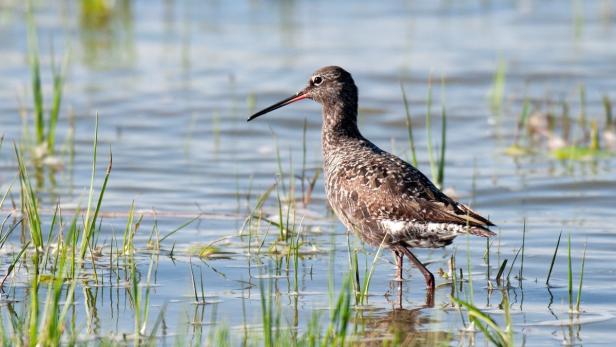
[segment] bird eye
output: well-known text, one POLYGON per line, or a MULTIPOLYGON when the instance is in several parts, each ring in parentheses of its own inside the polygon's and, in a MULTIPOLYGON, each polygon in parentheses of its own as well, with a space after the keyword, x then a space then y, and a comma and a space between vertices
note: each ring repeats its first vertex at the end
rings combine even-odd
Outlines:
POLYGON ((318 76, 315 76, 313 80, 313 84, 317 86, 321 84, 323 80, 322 81, 322 77, 318 76))

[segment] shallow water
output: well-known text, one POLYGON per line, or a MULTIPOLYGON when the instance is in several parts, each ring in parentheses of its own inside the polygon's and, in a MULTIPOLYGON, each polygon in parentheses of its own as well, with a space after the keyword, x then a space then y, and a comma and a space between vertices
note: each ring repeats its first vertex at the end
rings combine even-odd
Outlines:
MULTIPOLYGON (((613 156, 574 163, 556 161, 539 148, 537 155, 514 158, 503 154, 516 137, 516 123, 526 95, 542 107, 560 112, 559 102, 568 100, 573 120, 580 112, 579 87, 585 85, 587 117, 603 124, 603 94, 616 101, 615 1, 600 1, 566 4, 556 1, 419 2, 415 1, 338 3, 303 1, 281 2, 116 2, 110 19, 98 25, 88 24, 78 3, 61 1, 36 7, 47 104, 50 98, 50 45, 58 55, 70 44, 72 51, 58 133, 62 146, 69 130, 69 113, 75 116, 75 157, 73 166, 61 155, 64 169, 56 174, 56 186, 46 182, 41 192, 44 216, 49 224, 57 195, 66 213, 86 201, 90 176, 94 114, 100 113, 98 185, 110 149, 113 153, 113 170, 103 204, 101 245, 123 233, 132 201, 144 219, 137 235, 139 273, 146 278, 151 257, 144 249, 155 221, 162 236, 203 212, 196 222, 174 234, 161 245, 167 252, 174 246, 175 256, 157 256, 151 297, 152 321, 164 305, 165 341, 173 342, 189 322, 188 338, 224 322, 239 342, 246 326, 260 332, 261 316, 260 287, 273 286, 287 324, 305 331, 313 312, 320 312, 322 322, 328 322, 330 268, 337 288, 349 269, 347 237, 342 225, 328 213, 321 179, 317 180, 311 204, 296 211, 295 222, 301 225, 305 254, 298 263, 298 295, 295 291, 293 266, 273 255, 249 256, 248 237, 239 235, 245 220, 261 194, 276 181, 278 151, 287 188, 290 174, 302 175, 304 121, 306 125, 306 176, 311 179, 320 166, 320 108, 311 102, 298 103, 247 124, 246 116, 302 88, 313 69, 335 63, 352 72, 360 91, 360 126, 365 135, 383 148, 410 160, 400 82, 404 83, 409 98, 420 169, 429 175, 425 122, 429 75, 433 75, 433 141, 439 144, 441 101, 448 111, 445 186, 498 225, 490 253, 490 282, 505 258, 511 263, 522 244, 524 220, 526 227, 522 282, 516 278, 523 262, 520 254, 513 265, 509 294, 516 344, 549 345, 566 343, 591 345, 609 342, 616 309, 613 293, 616 221, 614 210, 616 187, 613 156), (194 305, 188 250, 195 245, 222 239, 218 244, 227 257, 191 260, 197 272, 202 269, 208 305, 194 305), (571 233, 575 292, 584 248, 587 243, 581 315, 568 314, 566 240, 571 233), (500 60, 507 63, 505 98, 501 116, 491 113, 488 96, 500 60), (560 230, 564 233, 551 281, 552 289, 544 284, 560 230)), ((353 326, 367 330, 352 339, 378 344, 393 328, 408 332, 407 342, 471 343, 473 334, 464 331, 467 317, 451 307, 451 287, 439 275, 434 308, 425 308, 425 292, 420 274, 406 267, 402 311, 393 311, 393 261, 386 251, 377 262, 370 288, 369 309, 356 308, 353 326)), ((0 134, 5 135, 0 158, 0 191, 3 195, 17 175, 12 142, 23 140, 20 107, 31 105, 24 8, 9 1, 0 15, 0 134)), ((123 283, 102 259, 100 266, 104 284, 79 289, 75 315, 82 320, 82 339, 133 332, 133 315, 123 283), (94 316, 85 298, 93 298, 94 316)), ((467 283, 458 297, 467 298, 473 293, 475 305, 503 322, 500 290, 488 291, 484 240, 461 237, 446 250, 418 250, 416 254, 434 270, 445 269, 452 253, 468 279, 468 258, 472 268, 472 292, 467 283)), ((25 300, 28 274, 20 270, 11 281, 6 300, 25 300)), ((3 252, 2 267, 7 268, 20 240, 15 232, 3 252)), ((360 250, 361 275, 365 258, 371 263, 375 248, 364 254, 360 243, 351 237, 351 246, 360 250)), ((277 218, 278 208, 274 193, 263 208, 277 218)), ((264 250, 273 242, 277 229, 271 228, 264 250)), ((485 338, 479 332, 475 342, 483 346, 485 338)), ((259 239, 269 230, 262 224, 259 239)), ((11 212, 5 203, 2 218, 11 212)))

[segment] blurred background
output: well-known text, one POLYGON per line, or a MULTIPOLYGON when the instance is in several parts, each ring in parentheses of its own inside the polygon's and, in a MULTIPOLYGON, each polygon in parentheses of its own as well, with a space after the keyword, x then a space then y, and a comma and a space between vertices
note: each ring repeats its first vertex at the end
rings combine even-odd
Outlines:
MULTIPOLYGON (((446 191, 496 222, 499 236, 491 241, 462 239, 446 250, 419 251, 422 259, 430 259, 431 269, 450 273, 436 282, 451 283, 451 256, 458 254, 458 267, 472 276, 460 286, 471 286, 460 297, 493 314, 499 323, 506 324, 502 290, 492 294, 496 273, 505 265, 507 301, 512 306, 516 344, 590 344, 606 341, 616 310, 612 293, 616 179, 614 175, 616 140, 612 104, 616 98, 616 4, 613 0, 405 1, 131 1, 125 0, 31 1, 0 0, 0 187, 2 214, 17 224, 21 201, 14 144, 21 150, 38 198, 43 224, 49 226, 57 205, 70 215, 87 205, 92 166, 95 119, 99 117, 96 189, 101 187, 111 151, 114 164, 101 206, 99 232, 91 245, 108 257, 115 237, 134 227, 136 270, 144 280, 152 263, 152 234, 171 235, 158 245, 157 276, 151 299, 153 311, 162 312, 169 331, 189 330, 193 344, 215 343, 202 337, 220 326, 260 334, 262 321, 259 288, 270 288, 280 307, 281 320, 301 337, 313 316, 326 327, 329 320, 327 298, 343 289, 343 275, 354 272, 350 255, 359 253, 362 277, 377 252, 352 239, 331 214, 323 192, 320 149, 320 106, 306 100, 246 124, 248 115, 303 88, 312 72, 323 65, 339 65, 352 73, 360 93, 359 127, 368 139, 416 165, 446 191), (570 236, 575 284, 584 272, 582 308, 572 317, 565 239, 570 236), (193 301, 196 266, 206 284, 208 299, 193 301), (297 232, 301 245, 292 246, 284 230, 297 232), (249 309, 243 318, 236 314, 243 306, 249 309), (553 286, 544 284, 551 274, 553 286)), ((437 290, 436 308, 426 308, 419 273, 408 271, 404 290, 406 311, 393 311, 387 297, 393 272, 390 255, 385 252, 375 262, 369 301, 354 308, 354 341, 461 344, 492 340, 480 334, 468 334, 466 317, 451 308, 450 288, 437 290), (401 340, 392 340, 393 328, 407 332, 401 340)), ((134 307, 116 308, 102 297, 115 286, 99 285, 90 305, 110 315, 93 319, 86 303, 74 317, 91 317, 80 335, 109 337, 132 331, 134 307)), ((27 228, 17 227, 4 241, 2 267, 6 271, 27 240, 27 228)), ((21 301, 29 295, 30 272, 13 271, 9 299, 21 301)), ((114 303, 131 295, 118 291, 114 303)), ((108 274, 124 271, 110 266, 108 274)), ((150 328, 158 313, 150 313, 150 328)))

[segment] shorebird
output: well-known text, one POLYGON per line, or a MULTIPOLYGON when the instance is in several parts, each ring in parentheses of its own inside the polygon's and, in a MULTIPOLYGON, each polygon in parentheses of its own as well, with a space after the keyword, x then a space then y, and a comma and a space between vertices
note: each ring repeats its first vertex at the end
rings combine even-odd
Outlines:
POLYGON ((321 134, 324 180, 327 198, 336 215, 348 229, 356 233, 365 242, 375 247, 386 246, 393 252, 396 260, 396 280, 402 281, 404 255, 420 270, 430 291, 434 291, 435 282, 433 274, 410 251, 414 248, 439 248, 451 244, 455 236, 468 234, 486 237, 495 235, 488 227, 495 225, 465 205, 452 199, 442 192, 420 171, 400 158, 381 149, 363 136, 357 127, 358 91, 351 74, 338 66, 328 66, 319 69, 312 74, 306 87, 294 95, 250 116, 249 121, 279 108, 304 99, 311 99, 322 105, 323 124, 321 134))

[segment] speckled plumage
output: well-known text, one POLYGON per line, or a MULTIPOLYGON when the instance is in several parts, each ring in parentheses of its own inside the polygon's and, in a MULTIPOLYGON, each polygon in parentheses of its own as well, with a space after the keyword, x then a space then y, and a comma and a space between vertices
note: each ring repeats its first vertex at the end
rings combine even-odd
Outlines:
POLYGON ((323 123, 321 135, 325 187, 328 200, 335 213, 347 228, 357 233, 362 240, 374 246, 384 245, 392 249, 397 258, 399 280, 401 278, 402 258, 405 254, 424 274, 429 287, 434 287, 433 275, 409 252, 408 248, 436 248, 448 245, 460 234, 470 234, 487 237, 494 234, 487 228, 493 224, 464 205, 453 200, 437 189, 428 178, 410 164, 378 147, 362 136, 357 126, 357 89, 351 75, 341 67, 329 66, 317 70, 311 77, 307 87, 294 96, 253 115, 250 120, 275 109, 305 98, 309 98, 323 105, 323 123))

